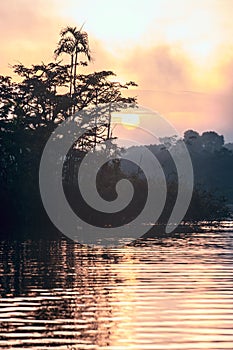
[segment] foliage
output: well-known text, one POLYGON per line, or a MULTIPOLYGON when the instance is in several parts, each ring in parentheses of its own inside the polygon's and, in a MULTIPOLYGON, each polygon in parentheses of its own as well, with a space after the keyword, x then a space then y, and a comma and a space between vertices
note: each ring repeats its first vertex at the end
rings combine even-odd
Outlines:
MULTIPOLYGON (((133 81, 124 84, 114 81, 115 75, 111 70, 78 75, 78 66, 87 64, 92 59, 87 33, 69 26, 63 30, 55 52, 55 61, 47 64, 43 63, 26 67, 20 63, 12 68, 21 80, 15 83, 9 76, 0 76, 0 158, 1 232, 18 231, 23 236, 26 228, 32 227, 34 233, 35 227, 42 232, 51 224, 43 208, 39 192, 38 173, 41 155, 46 142, 57 126, 69 117, 72 113, 94 107, 110 104, 114 108, 115 104, 125 107, 136 103, 136 97, 124 97, 122 91, 136 85, 133 81), (70 64, 64 64, 56 59, 63 54, 70 55, 70 64)), ((90 117, 87 132, 70 148, 64 168, 64 186, 68 199, 76 211, 81 207, 81 215, 85 218, 92 218, 93 222, 101 226, 110 225, 116 226, 130 222, 142 210, 147 194, 147 184, 139 169, 121 161, 110 162, 102 169, 98 178, 100 194, 107 200, 114 199, 116 182, 125 176, 132 182, 135 192, 133 200, 126 211, 104 217, 95 213, 90 214, 90 209, 84 204, 74 180, 74 175, 77 171, 81 160, 87 150, 96 148, 97 144, 106 144, 99 153, 118 154, 122 151, 112 143, 111 126, 111 112, 103 109, 101 115, 90 117)), ((223 137, 212 131, 201 134, 189 129, 183 139, 190 153, 194 169, 195 186, 192 201, 185 219, 191 221, 220 219, 229 215, 225 203, 233 203, 233 155, 231 144, 225 146, 223 137)), ((175 136, 161 139, 159 145, 147 146, 158 159, 164 171, 168 189, 167 201, 159 222, 166 222, 172 210, 177 194, 177 181, 176 168, 168 151, 173 147, 175 151, 180 139, 175 136)))
MULTIPOLYGON (((46 142, 51 134, 59 124, 68 118, 73 112, 101 104, 118 102, 127 105, 136 103, 136 98, 125 98, 121 92, 136 83, 131 82, 124 84, 113 81, 114 73, 110 71, 95 72, 90 74, 78 74, 76 66, 87 64, 77 59, 79 54, 84 55, 88 61, 91 59, 87 33, 75 28, 68 27, 61 31, 61 37, 56 50, 56 58, 63 53, 68 53, 72 59, 70 64, 64 64, 60 61, 51 62, 47 64, 43 63, 26 67, 21 63, 13 66, 14 73, 20 78, 20 82, 14 82, 10 77, 0 76, 0 147, 1 153, 0 168, 1 190, 0 188, 1 200, 2 232, 10 226, 19 228, 36 224, 43 229, 44 223, 48 221, 41 202, 38 184, 38 172, 41 155, 46 142), (16 224, 10 218, 12 214, 16 224)), ((90 127, 89 133, 85 137, 85 147, 93 147, 93 136, 94 138, 94 146, 105 139, 110 137, 110 123, 109 116, 104 115, 101 118, 89 121, 90 127), (100 132, 105 134, 99 139, 100 132)))

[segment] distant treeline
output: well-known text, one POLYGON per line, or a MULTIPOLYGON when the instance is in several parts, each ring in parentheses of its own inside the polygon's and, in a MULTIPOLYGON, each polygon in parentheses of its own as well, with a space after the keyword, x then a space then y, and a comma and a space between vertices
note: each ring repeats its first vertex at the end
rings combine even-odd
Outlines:
MULTIPOLYGON (((18 82, 13 81, 10 76, 0 76, 0 179, 1 183, 0 194, 0 227, 1 237, 30 237, 36 234, 47 236, 48 229, 56 235, 56 231, 45 212, 40 196, 38 174, 42 151, 48 139, 57 126, 75 112, 91 106, 97 106, 115 102, 123 107, 134 106, 137 98, 123 96, 122 91, 137 84, 131 82, 122 84, 113 80, 114 73, 110 71, 95 72, 90 74, 77 74, 78 66, 86 66, 91 59, 87 33, 77 30, 77 28, 68 27, 61 31, 61 38, 55 51, 55 58, 66 53, 70 58, 70 65, 56 60, 48 64, 43 63, 29 67, 19 64, 13 67, 14 73, 18 75, 18 82)), ((103 114, 98 120, 91 118, 89 122, 89 132, 70 149, 64 168, 64 187, 69 201, 75 211, 81 210, 80 215, 96 224, 103 225, 117 225, 128 221, 139 213, 146 199, 147 187, 144 176, 139 176, 140 171, 116 160, 106 165, 100 172, 98 187, 104 198, 111 200, 116 194, 114 187, 119 178, 128 177, 134 185, 135 191, 134 201, 129 206, 128 211, 104 218, 97 213, 92 213, 82 200, 75 180, 80 162, 87 151, 108 140, 108 151, 119 153, 111 138, 111 125, 109 114, 103 114)), ((213 132, 208 132, 201 135, 193 131, 187 131, 184 136, 184 140, 190 152, 194 167, 195 179, 195 188, 191 205, 185 220, 220 219, 228 215, 225 203, 233 203, 232 177, 233 173, 233 154, 230 145, 224 145, 223 137, 213 132)), ((177 190, 177 182, 174 165, 169 154, 169 147, 175 147, 178 141, 175 137, 161 140, 161 144, 147 146, 160 161, 166 175, 168 187, 168 195, 166 208, 159 221, 165 222, 174 202, 177 190)), ((77 126, 82 127, 82 119, 77 126)))
MULTIPOLYGON (((172 212, 177 197, 178 189, 178 180, 176 167, 172 157, 170 151, 179 152, 179 143, 184 142, 190 154, 193 166, 194 174, 194 187, 192 199, 190 205, 184 218, 185 222, 197 222, 203 220, 214 221, 231 217, 230 205, 233 201, 233 185, 232 181, 233 173, 233 153, 224 143, 224 137, 212 131, 205 132, 200 136, 197 131, 189 130, 184 133, 184 137, 180 140, 177 136, 160 139, 160 144, 147 146, 148 148, 160 162, 166 179, 167 187, 167 200, 163 211, 158 221, 161 224, 166 224, 172 212)), ((147 193, 147 182, 142 169, 131 162, 123 160, 110 161, 101 169, 97 178, 97 186, 101 195, 107 200, 114 200, 116 196, 115 186, 118 181, 123 178, 130 180, 134 187, 135 193, 132 201, 124 211, 114 214, 102 214, 89 208, 80 195, 77 177, 72 175, 78 173, 78 169, 82 158, 78 150, 73 149, 70 153, 64 168, 64 186, 67 197, 72 207, 76 213, 84 219, 89 222, 103 227, 108 225, 117 226, 129 223, 132 220, 140 213, 146 201, 147 193)), ((154 187, 159 186, 160 180, 157 174, 149 174, 155 181, 154 187)), ((140 152, 140 146, 134 146, 134 148, 140 152)), ((121 151, 122 158, 127 150, 121 151)))
MULTIPOLYGON (((193 221, 204 220, 217 220, 226 217, 230 214, 229 208, 233 202, 233 152, 231 148, 231 144, 224 144, 224 137, 213 131, 208 131, 201 134, 193 130, 189 130, 185 132, 182 140, 185 144, 189 152, 192 161, 194 174, 194 186, 193 197, 185 219, 193 221)), ((173 192, 174 187, 177 182, 176 170, 175 165, 171 158, 169 150, 173 149, 175 152, 180 141, 176 136, 161 139, 159 145, 150 145, 148 147, 160 162, 163 168, 170 186, 170 191, 173 192)))

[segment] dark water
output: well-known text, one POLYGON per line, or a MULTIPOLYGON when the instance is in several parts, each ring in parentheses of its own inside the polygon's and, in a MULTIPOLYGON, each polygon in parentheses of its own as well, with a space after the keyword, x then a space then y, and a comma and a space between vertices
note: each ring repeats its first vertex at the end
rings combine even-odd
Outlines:
POLYGON ((0 304, 0 349, 100 349, 113 350, 136 349, 140 350, 173 349, 181 350, 204 349, 233 349, 233 223, 224 222, 219 226, 206 233, 189 235, 178 238, 148 241, 144 246, 117 248, 119 249, 81 248, 77 245, 65 241, 49 242, 0 243, 0 272, 1 278, 0 291, 1 295, 0 304))

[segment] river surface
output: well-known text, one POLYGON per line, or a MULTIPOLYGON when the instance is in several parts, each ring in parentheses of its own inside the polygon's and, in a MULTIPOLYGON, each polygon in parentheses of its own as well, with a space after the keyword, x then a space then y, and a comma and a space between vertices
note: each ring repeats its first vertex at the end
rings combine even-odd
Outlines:
POLYGON ((138 246, 115 248, 81 248, 76 244, 63 240, 52 242, 0 242, 0 324, 0 349, 53 349, 80 350, 85 349, 128 350, 156 350, 233 349, 233 223, 223 222, 218 227, 212 228, 204 227, 206 231, 202 233, 182 235, 178 237, 149 240, 138 246))

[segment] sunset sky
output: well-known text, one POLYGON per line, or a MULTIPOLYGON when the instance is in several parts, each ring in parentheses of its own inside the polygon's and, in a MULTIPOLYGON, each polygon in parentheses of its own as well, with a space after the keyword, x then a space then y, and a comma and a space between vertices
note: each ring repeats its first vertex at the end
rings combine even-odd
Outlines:
POLYGON ((12 74, 9 66, 21 62, 26 65, 34 63, 47 62, 53 59, 53 51, 59 39, 59 32, 64 26, 69 25, 80 27, 84 22, 84 29, 88 32, 94 61, 90 65, 90 71, 113 70, 121 81, 134 80, 139 86, 132 93, 138 96, 139 103, 159 112, 166 118, 181 132, 188 129, 194 129, 199 131, 214 130, 224 135, 227 141, 233 141, 233 23, 232 18, 233 0, 117 0, 36 0, 9 0, 0 2, 1 52, 0 60, 1 74, 12 74))

